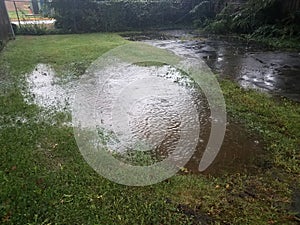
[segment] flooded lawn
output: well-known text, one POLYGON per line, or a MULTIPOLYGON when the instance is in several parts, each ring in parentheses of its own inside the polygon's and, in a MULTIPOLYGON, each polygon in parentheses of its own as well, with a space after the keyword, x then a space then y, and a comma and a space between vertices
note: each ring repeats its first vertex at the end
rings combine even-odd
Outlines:
MULTIPOLYGON (((174 68, 167 66, 143 66, 133 65, 125 68, 113 68, 110 72, 113 78, 106 80, 104 95, 99 96, 96 107, 99 112, 102 135, 110 135, 107 145, 112 152, 121 153, 123 160, 128 160, 126 153, 142 146, 134 146, 139 142, 147 143, 144 147, 158 160, 162 160, 174 151, 180 139, 179 128, 192 119, 191 105, 195 105, 198 111, 201 129, 198 145, 194 155, 185 168, 185 173, 199 173, 198 167, 209 138, 210 130, 210 115, 208 103, 203 95, 194 86, 194 81, 183 75, 174 68), (135 95, 131 97, 134 104, 129 108, 127 114, 130 131, 119 125, 119 130, 108 132, 116 122, 111 120, 112 102, 116 101, 116 97, 120 95, 119 91, 129 85, 133 86, 135 95), (156 98, 141 98, 145 89, 144 85, 138 83, 146 80, 151 81, 147 86, 156 90, 164 90, 156 98), (168 91, 165 90, 166 82, 168 83, 168 91), (114 139, 116 135, 119 140, 114 139)), ((256 160, 259 154, 263 153, 263 145, 258 137, 248 134, 244 127, 236 123, 228 122, 224 141, 220 152, 215 161, 205 173, 218 175, 224 172, 250 172, 256 169, 256 160)), ((57 76, 54 70, 50 65, 38 64, 32 72, 27 75, 27 90, 24 94, 28 102, 32 101, 42 108, 65 112, 71 112, 77 85, 77 81, 71 79, 63 80, 57 76)), ((70 120, 66 122, 67 126, 71 126, 70 120)), ((121 125, 124 118, 119 118, 121 125)), ((122 96, 129 94, 123 93, 122 96)))
POLYGON ((72 99, 74 95, 76 85, 74 81, 66 82, 59 78, 54 70, 50 65, 44 64, 38 64, 31 73, 27 75, 27 90, 25 94, 24 92, 25 97, 29 98, 33 98, 34 103, 44 108, 55 108, 55 110, 66 111, 71 111, 70 105, 72 104, 72 99), (26 95, 29 93, 29 96, 26 95))
POLYGON ((210 38, 199 36, 183 31, 163 31, 158 33, 150 33, 134 35, 126 35, 131 40, 143 41, 161 48, 167 49, 181 56, 198 57, 205 61, 212 71, 219 74, 222 77, 226 77, 235 81, 243 87, 256 89, 288 97, 296 101, 300 101, 300 52, 272 51, 260 46, 239 41, 222 38, 210 38))
MULTIPOLYGON (((96 173, 82 156, 75 139, 70 117, 78 80, 93 61, 109 50, 127 43, 124 39, 115 34, 100 34, 26 36, 20 36, 9 44, 0 54, 0 190, 0 223, 11 224, 141 224, 299 224, 299 171, 300 110, 299 103, 285 99, 276 99, 252 90, 246 91, 235 83, 225 79, 220 80, 228 111, 232 117, 228 119, 227 128, 224 142, 220 152, 213 164, 203 173, 199 174, 197 169, 210 133, 211 125, 210 112, 204 97, 189 83, 192 80, 166 65, 154 66, 135 64, 128 67, 127 73, 115 74, 114 79, 107 80, 106 93, 99 98, 100 109, 109 111, 110 97, 117 95, 124 96, 117 91, 129 82, 128 72, 132 80, 141 77, 154 79, 159 82, 149 83, 158 90, 164 88, 161 82, 166 82, 170 88, 165 98, 152 98, 147 100, 142 98, 122 113, 128 113, 129 123, 128 129, 134 136, 120 136, 129 142, 139 139, 149 143, 148 148, 163 157, 171 152, 178 138, 178 127, 182 124, 180 114, 188 116, 182 123, 189 123, 188 110, 192 103, 199 112, 200 136, 197 151, 186 167, 180 173, 158 184, 146 187, 129 187, 114 183, 96 173), (165 133, 160 141, 163 145, 156 146, 156 139, 165 133)), ((170 34, 163 34, 160 38, 143 36, 140 40, 148 40, 150 44, 163 45, 166 40, 165 47, 172 43, 172 49, 185 57, 198 58, 201 52, 203 61, 219 64, 226 62, 225 54, 218 53, 218 57, 208 56, 211 49, 199 46, 200 41, 207 43, 210 39, 198 38, 185 32, 174 31, 170 34), (192 43, 189 48, 187 42, 192 43)), ((252 50, 247 53, 238 53, 241 58, 254 54, 258 60, 267 61, 269 56, 261 49, 263 56, 252 50)), ((286 62, 287 66, 280 66, 279 70, 297 71, 298 56, 294 56, 296 63, 286 62)), ((111 141, 110 148, 122 151, 126 148, 111 141)), ((111 123, 109 119, 104 118, 102 125, 109 128, 111 123)), ((275 64, 282 65, 280 56, 275 64)), ((141 86, 137 85, 135 90, 141 91, 141 86)), ((124 129, 119 129, 120 133, 126 134, 124 129)), ((217 46, 211 43, 211 47, 216 50, 217 46)), ((140 98, 137 92, 133 97, 140 98)), ((252 63, 260 63, 257 59, 252 63)), ((232 42, 226 41, 226 45, 232 42)))
MULTIPOLYGON (((243 173, 254 174, 258 172, 258 168, 262 166, 262 157, 266 155, 263 142, 258 135, 249 134, 244 127, 240 124, 233 122, 227 124, 227 127, 223 144, 215 160, 211 165, 203 174, 216 176, 228 173, 243 173)), ((190 173, 199 174, 198 167, 209 136, 209 127, 206 127, 201 136, 202 140, 198 145, 196 152, 192 158, 186 166, 185 173, 190 173)))

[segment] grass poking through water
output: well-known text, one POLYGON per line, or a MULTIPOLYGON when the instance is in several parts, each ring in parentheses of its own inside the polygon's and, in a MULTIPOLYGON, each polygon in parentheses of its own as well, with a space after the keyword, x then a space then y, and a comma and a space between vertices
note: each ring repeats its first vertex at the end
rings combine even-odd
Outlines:
POLYGON ((21 90, 25 80, 25 74, 30 72, 39 63, 51 64, 57 72, 58 76, 68 76, 68 70, 80 77, 91 62, 107 51, 127 42, 117 35, 111 34, 88 34, 86 35, 65 35, 34 37, 18 37, 16 41, 12 41, 0 54, 0 162, 0 221, 4 224, 297 224, 297 218, 291 207, 293 190, 300 189, 299 149, 300 133, 300 105, 283 99, 275 99, 253 91, 246 91, 229 81, 221 81, 229 113, 232 118, 244 123, 251 131, 259 133, 265 142, 268 158, 261 160, 257 173, 253 174, 242 171, 238 173, 217 176, 191 175, 177 175, 167 181, 148 187, 125 187, 106 180, 93 171, 81 156, 73 136, 72 128, 37 118, 40 114, 39 106, 24 101, 21 90))

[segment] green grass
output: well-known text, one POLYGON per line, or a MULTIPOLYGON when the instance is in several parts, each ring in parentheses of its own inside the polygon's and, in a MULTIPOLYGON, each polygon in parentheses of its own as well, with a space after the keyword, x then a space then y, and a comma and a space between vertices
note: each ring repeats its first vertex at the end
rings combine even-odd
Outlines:
POLYGON ((275 49, 284 49, 289 50, 296 51, 300 49, 300 39, 297 37, 287 37, 283 38, 275 37, 265 37, 261 36, 257 37, 253 37, 250 35, 245 35, 245 40, 260 43, 271 47, 275 49))
POLYGON ((245 123, 249 129, 254 131, 260 135, 269 144, 267 149, 272 155, 274 165, 283 169, 287 172, 298 174, 300 174, 299 159, 300 161, 300 151, 299 147, 300 141, 300 107, 299 103, 292 102, 284 98, 276 99, 264 94, 242 89, 236 85, 229 81, 223 81, 222 83, 223 94, 225 95, 227 108, 230 115, 234 118, 245 123))
POLYGON ((60 35, 38 36, 29 36, 19 37, 14 41, 9 43, 9 45, 5 52, 5 58, 1 58, 1 60, 5 60, 8 64, 10 68, 10 73, 17 75, 23 74, 31 71, 37 63, 46 63, 50 64, 60 73, 73 63, 74 64, 81 64, 87 67, 91 62, 104 53, 113 48, 125 43, 126 41, 117 35, 109 34, 88 34, 84 35, 60 35))
MULTIPOLYGON (((89 167, 82 157, 77 147, 71 128, 62 125, 60 119, 53 123, 45 120, 36 121, 41 109, 37 106, 25 102, 21 93, 26 73, 30 72, 39 63, 51 64, 61 77, 71 73, 80 76, 92 61, 107 51, 127 42, 117 35, 111 34, 88 34, 82 35, 29 36, 18 37, 16 41, 11 41, 0 54, 0 162, 0 223, 7 224, 208 224, 298 224, 290 208, 292 191, 300 187, 299 153, 300 127, 300 105, 283 99, 275 99, 263 94, 243 90, 229 81, 221 81, 229 113, 232 119, 244 123, 250 131, 259 133, 265 142, 266 148, 266 158, 262 160, 262 165, 254 175, 244 172, 215 176, 177 175, 167 181, 148 187, 128 187, 119 185, 102 178, 89 167), (27 122, 23 123, 19 118, 26 118, 27 122)), ((63 118, 58 114, 55 118, 63 118)))
POLYGON ((17 20, 19 15, 19 19, 22 20, 26 18, 26 15, 30 14, 30 11, 28 10, 19 10, 18 12, 18 16, 16 12, 17 11, 8 11, 9 18, 12 20, 17 20))

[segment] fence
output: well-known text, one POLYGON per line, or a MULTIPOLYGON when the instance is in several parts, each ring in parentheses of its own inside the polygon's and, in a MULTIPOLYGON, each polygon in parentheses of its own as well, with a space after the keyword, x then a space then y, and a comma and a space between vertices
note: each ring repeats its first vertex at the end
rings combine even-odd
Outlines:
POLYGON ((53 20, 49 18, 50 12, 51 12, 50 5, 50 0, 4 0, 6 5, 9 16, 11 21, 14 26, 22 27, 23 25, 46 24, 53 24, 53 20))
POLYGON ((4 0, 0 0, 0 49, 2 49, 2 48, 6 42, 10 39, 14 38, 14 33, 12 29, 12 28, 7 11, 4 0))

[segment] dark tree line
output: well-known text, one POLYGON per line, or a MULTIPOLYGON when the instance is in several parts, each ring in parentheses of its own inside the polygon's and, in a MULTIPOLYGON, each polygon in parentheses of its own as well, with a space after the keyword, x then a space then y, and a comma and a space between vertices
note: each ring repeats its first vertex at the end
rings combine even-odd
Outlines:
POLYGON ((137 1, 125 0, 119 1, 73 0, 52 0, 52 6, 55 12, 54 16, 57 21, 57 27, 67 31, 76 32, 114 31, 133 29, 139 29, 172 25, 176 24, 182 18, 189 12, 191 5, 195 5, 198 1, 188 1, 189 5, 185 1, 171 0, 149 1, 137 1))
POLYGON ((51 6, 54 10, 54 16, 57 21, 56 27, 68 32, 87 32, 110 31, 117 31, 135 29, 146 29, 154 27, 162 27, 166 26, 171 27, 180 24, 204 28, 210 32, 223 33, 231 32, 238 33, 253 33, 272 36, 294 36, 299 34, 300 14, 300 0, 147 0, 79 0, 53 0, 51 6))
POLYGON ((296 37, 300 35, 300 0, 226 0, 213 0, 215 16, 211 17, 208 17, 198 23, 199 26, 206 27, 207 30, 211 32, 222 33, 226 33, 230 32, 256 35, 260 36, 279 37, 283 37, 292 36, 296 37))

